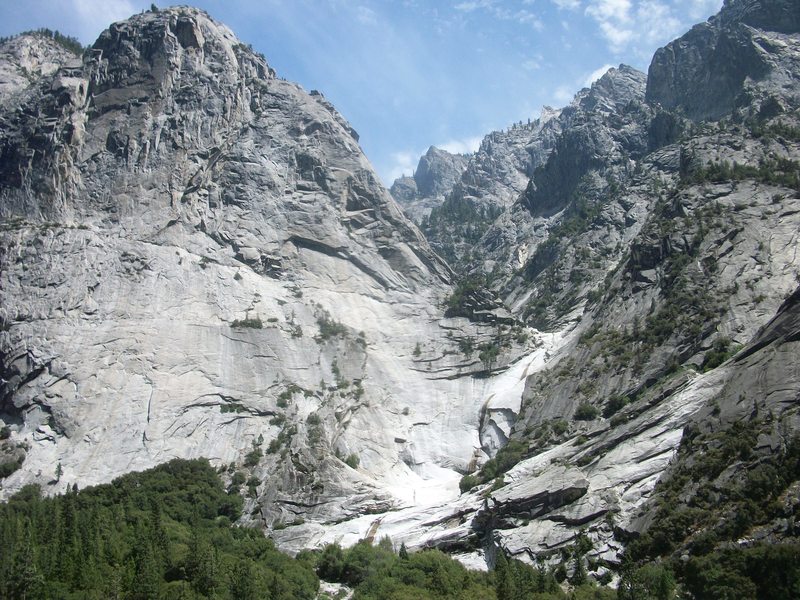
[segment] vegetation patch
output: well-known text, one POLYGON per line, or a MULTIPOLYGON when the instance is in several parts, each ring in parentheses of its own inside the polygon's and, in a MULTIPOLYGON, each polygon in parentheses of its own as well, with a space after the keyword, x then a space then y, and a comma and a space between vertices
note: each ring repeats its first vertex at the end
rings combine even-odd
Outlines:
POLYGON ((227 493, 214 469, 204 460, 174 460, 146 472, 128 474, 109 484, 78 491, 75 485, 67 494, 43 499, 37 486, 27 486, 0 507, 0 531, 4 560, 0 562, 0 595, 5 598, 176 598, 236 600, 254 600, 258 598, 312 600, 317 594, 318 579, 311 565, 278 552, 271 541, 258 530, 231 526, 240 515, 242 500, 237 492, 227 493))
POLYGON ((231 328, 248 328, 259 329, 263 328, 263 323, 259 317, 250 318, 249 316, 244 319, 240 320, 235 320, 231 322, 231 328))

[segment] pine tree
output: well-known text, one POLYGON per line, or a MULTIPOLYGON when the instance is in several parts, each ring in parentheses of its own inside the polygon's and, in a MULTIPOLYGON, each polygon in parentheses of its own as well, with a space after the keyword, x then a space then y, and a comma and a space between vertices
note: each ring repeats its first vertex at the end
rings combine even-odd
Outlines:
POLYGON ((400 547, 399 552, 398 554, 400 559, 405 560, 407 560, 409 556, 408 557, 408 552, 405 543, 403 542, 400 547))

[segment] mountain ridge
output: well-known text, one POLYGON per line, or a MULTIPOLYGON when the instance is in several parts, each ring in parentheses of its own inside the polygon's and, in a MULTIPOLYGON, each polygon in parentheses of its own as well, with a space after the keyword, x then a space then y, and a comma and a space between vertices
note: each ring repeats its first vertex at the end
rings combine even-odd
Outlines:
MULTIPOLYGON (((737 2, 700 29, 772 50, 767 71, 738 84, 746 93, 712 122, 656 99, 665 53, 657 54, 648 76, 622 65, 579 93, 569 107, 485 138, 475 155, 421 186, 444 200, 421 223, 434 248, 400 211, 357 146, 357 134, 323 97, 277 77, 269 65, 203 12, 186 8, 148 12, 111 26, 85 56, 0 90, 0 214, 2 417, 9 432, 0 449, 20 468, 1 480, 4 497, 33 480, 54 493, 61 484, 50 472, 57 463, 66 482, 94 483, 177 456, 210 458, 229 478, 240 472, 258 482, 246 499, 243 523, 262 527, 288 551, 385 535, 410 547, 441 546, 472 566, 493 564, 498 553, 556 566, 582 535, 594 545, 581 562, 598 579, 618 567, 631 540, 638 538, 642 559, 670 559, 696 541, 691 530, 661 547, 647 541, 650 530, 681 516, 659 513, 659 498, 673 498, 674 473, 689 470, 703 487, 720 475, 690 471, 754 407, 771 418, 745 422, 754 432, 753 456, 779 461, 786 446, 783 433, 797 430, 797 413, 780 381, 794 382, 796 309, 800 102, 791 81, 800 75, 798 32, 756 28, 794 10, 791 1, 737 2), (469 279, 459 282, 435 250, 469 279), (690 444, 695 427, 710 434, 690 444)), ((708 50, 694 29, 667 47, 698 55, 708 50)), ((756 527, 773 526, 773 540, 795 539, 774 514, 764 512, 756 527)), ((736 477, 719 479, 721 494, 734 497, 736 477)), ((706 512, 696 511, 696 528, 714 529, 706 512)), ((734 542, 716 528, 712 545, 734 542)), ((707 64, 695 61, 692 73, 701 78, 707 64)), ((57 49, 37 48, 48 61, 57 49)))

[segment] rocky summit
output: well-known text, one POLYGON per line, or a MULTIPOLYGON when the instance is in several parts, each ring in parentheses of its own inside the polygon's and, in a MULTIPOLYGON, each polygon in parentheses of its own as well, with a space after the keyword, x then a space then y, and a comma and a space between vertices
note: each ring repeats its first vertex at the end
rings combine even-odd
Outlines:
POLYGON ((503 555, 613 581, 623 559, 676 561, 692 590, 695 561, 719 551, 796 541, 798 433, 800 161, 800 7, 794 0, 727 0, 720 13, 656 52, 647 75, 623 64, 609 71, 565 107, 487 135, 476 153, 462 157, 431 147, 414 173, 385 190, 359 148, 357 133, 322 95, 286 81, 261 57, 201 10, 178 8, 147 12, 111 26, 79 57, 49 38, 26 33, 0 44, 0 353, 3 498, 34 482, 53 495, 76 483, 83 487, 179 458, 207 457, 228 480, 243 474, 248 483, 242 524, 262 528, 287 552, 386 536, 408 548, 437 547, 476 567, 492 566, 503 555))

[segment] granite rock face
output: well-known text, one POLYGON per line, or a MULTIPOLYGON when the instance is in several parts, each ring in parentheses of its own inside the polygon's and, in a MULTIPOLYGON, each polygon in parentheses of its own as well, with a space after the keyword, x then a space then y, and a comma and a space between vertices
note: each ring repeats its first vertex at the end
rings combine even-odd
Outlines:
POLYGON ((662 481, 693 456, 680 442, 696 427, 712 430, 749 418, 755 408, 781 426, 763 430, 759 456, 767 456, 797 429, 796 329, 800 200, 800 100, 796 91, 800 46, 793 2, 739 0, 656 55, 647 77, 626 66, 613 69, 561 111, 548 111, 536 122, 489 135, 463 168, 434 151, 428 166, 392 187, 397 199, 419 198, 421 187, 442 199, 421 222, 434 247, 473 279, 460 304, 453 299, 453 273, 382 187, 358 147, 356 133, 322 96, 278 78, 268 64, 200 10, 169 9, 114 24, 79 61, 42 39, 20 37, 0 47, 0 241, 0 416, 11 431, 0 450, 22 467, 1 482, 4 497, 29 481, 55 492, 68 483, 92 484, 178 456, 206 456, 228 474, 253 476, 244 522, 264 526, 287 551, 386 535, 410 547, 439 546, 474 566, 490 564, 498 548, 525 560, 552 560, 584 530, 593 542, 592 565, 619 562, 623 538, 648 530, 662 481), (459 477, 478 470, 512 440, 523 458, 500 477, 459 494, 459 477), (710 68, 725 81, 704 97, 710 68))
POLYGON ((656 52, 649 69, 647 98, 649 102, 680 113, 694 120, 717 119, 737 109, 744 109, 755 102, 764 103, 763 111, 775 110, 771 105, 782 97, 799 95, 796 39, 793 35, 800 29, 800 6, 791 0, 735 0, 726 2, 720 13, 656 52))
POLYGON ((466 166, 468 158, 464 155, 453 154, 432 146, 420 159, 412 177, 404 176, 396 180, 392 185, 390 191, 393 197, 413 221, 418 224, 430 213, 432 208, 440 205, 449 191, 462 174, 466 166))
MULTIPOLYGON (((2 419, 12 432, 5 446, 26 452, 22 468, 2 481, 3 497, 33 481, 55 493, 71 482, 85 486, 177 457, 207 457, 231 475, 240 470, 260 482, 248 494, 247 521, 269 527, 303 518, 310 523, 338 522, 361 514, 421 503, 425 494, 454 498, 459 476, 505 441, 484 406, 486 387, 534 342, 508 342, 490 364, 459 350, 460 342, 487 343, 497 327, 444 318, 440 305, 450 290, 451 272, 383 188, 359 148, 355 132, 323 96, 276 77, 271 67, 202 11, 182 8, 143 13, 111 26, 82 58, 68 57, 48 39, 21 36, 3 45, 4 73, 31 75, 4 78, 0 135, 0 239, 0 362, 2 366, 2 419)), ((520 389, 501 402, 519 405, 520 389)))
POLYGON ((506 130, 493 132, 484 137, 479 148, 470 158, 460 178, 453 184, 441 203, 431 209, 430 214, 421 221, 421 227, 434 249, 449 261, 458 272, 463 272, 470 259, 473 249, 493 222, 515 203, 528 184, 533 171, 544 163, 553 148, 562 123, 558 111, 545 107, 539 119, 532 122, 514 124, 506 130))

